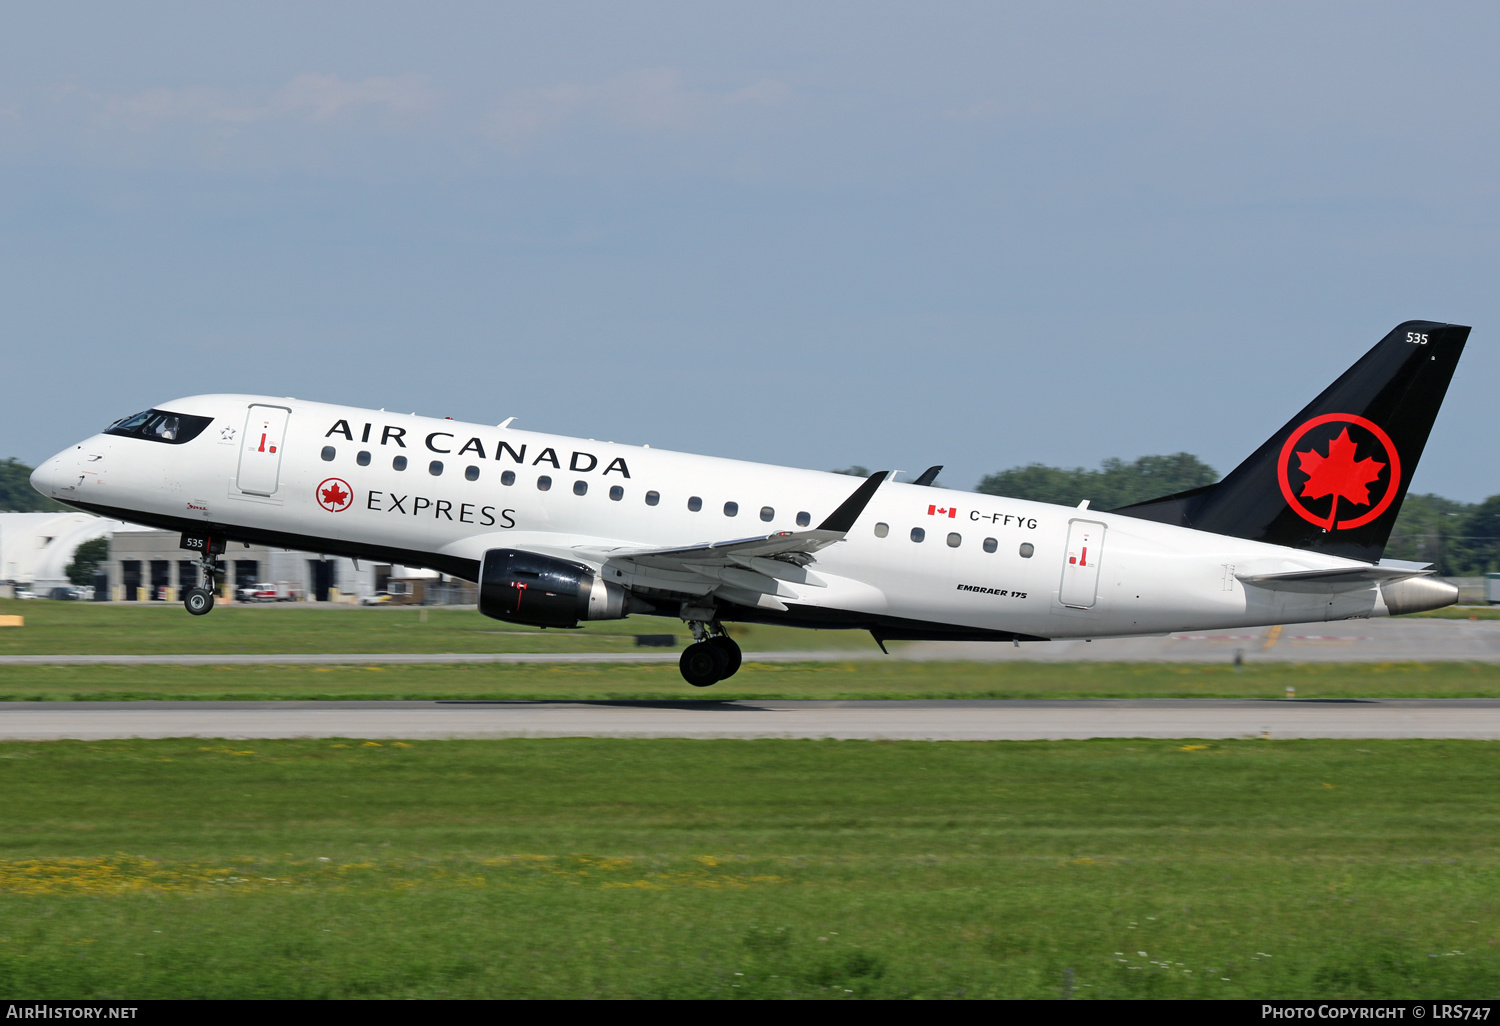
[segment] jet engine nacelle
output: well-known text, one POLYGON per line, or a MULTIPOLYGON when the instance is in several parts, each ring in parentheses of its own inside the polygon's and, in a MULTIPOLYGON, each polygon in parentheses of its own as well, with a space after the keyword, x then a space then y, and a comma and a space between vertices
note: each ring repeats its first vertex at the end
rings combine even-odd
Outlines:
POLYGON ((630 611, 629 595, 622 588, 602 580, 586 566, 561 559, 513 549, 493 549, 485 552, 480 573, 479 610, 484 615, 506 621, 542 627, 576 628, 579 620, 623 619, 630 611))

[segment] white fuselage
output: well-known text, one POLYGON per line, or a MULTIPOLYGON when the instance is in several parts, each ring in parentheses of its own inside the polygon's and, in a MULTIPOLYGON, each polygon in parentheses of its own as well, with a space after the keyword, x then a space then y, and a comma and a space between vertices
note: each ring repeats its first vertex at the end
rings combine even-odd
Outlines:
MULTIPOLYGON (((572 559, 609 574, 609 559, 597 553, 711 543, 815 528, 860 482, 847 476, 388 412, 247 395, 203 395, 164 404, 174 412, 213 418, 207 430, 183 445, 100 433, 40 466, 33 479, 44 492, 70 504, 155 526, 218 531, 232 539, 260 538, 316 551, 429 566, 471 577, 488 549, 511 548, 572 559)), ((781 621, 796 622, 800 611, 829 611, 1047 638, 1100 637, 1386 615, 1380 589, 1373 585, 1322 591, 1283 591, 1245 584, 1236 575, 1365 566, 1355 561, 1186 529, 1109 513, 889 481, 879 488, 844 540, 817 552, 809 583, 782 580, 776 594, 781 621)), ((684 602, 733 584, 732 576, 654 573, 634 567, 610 580, 658 596, 677 594, 684 602)), ((808 625, 835 625, 827 618, 807 617, 808 625)))

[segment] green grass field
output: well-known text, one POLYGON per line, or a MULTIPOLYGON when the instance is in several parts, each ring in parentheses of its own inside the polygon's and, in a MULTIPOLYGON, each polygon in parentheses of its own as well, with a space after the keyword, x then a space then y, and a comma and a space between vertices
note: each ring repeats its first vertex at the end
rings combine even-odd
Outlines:
POLYGON ((775 664, 747 663, 734 678, 703 690, 684 684, 675 664, 382 665, 373 660, 369 665, 307 666, 0 666, 0 701, 501 699, 505 700, 585 700, 652 699, 720 701, 738 699, 979 698, 1229 698, 1284 699, 1289 685, 1298 699, 1357 698, 1500 698, 1500 665, 1480 663, 1301 664, 1270 663, 1250 665, 1239 671, 1228 665, 1120 663, 924 663, 893 660, 775 664))
POLYGON ((1492 999, 1500 983, 1500 745, 1469 742, 1171 742, 933 743, 542 740, 418 742, 177 740, 0 744, 7 798, 0 805, 0 992, 11 998, 294 997, 1408 997, 1492 999))
MULTIPOLYGON (((419 742, 187 740, 0 744, 0 994, 24 997, 1491 997, 1500 987, 1500 797, 1494 790, 1500 747, 1474 742, 1179 742, 945 743, 567 740, 419 742)), ((330 666, 17 666, 0 668, 0 701, 171 699, 619 699, 1211 697, 1297 698, 1500 697, 1500 666, 1485 664, 1163 664, 919 663, 883 659, 748 665, 732 680, 702 692, 685 686, 673 664, 395 665, 378 662, 388 652, 634 651, 633 633, 686 633, 678 622, 635 619, 569 632, 519 629, 458 609, 225 608, 198 620, 173 607, 10 602, 0 612, 26 615, 26 627, 0 630, 0 653, 363 652, 369 664, 330 666)), ((748 650, 871 649, 866 634, 738 628, 748 650)))

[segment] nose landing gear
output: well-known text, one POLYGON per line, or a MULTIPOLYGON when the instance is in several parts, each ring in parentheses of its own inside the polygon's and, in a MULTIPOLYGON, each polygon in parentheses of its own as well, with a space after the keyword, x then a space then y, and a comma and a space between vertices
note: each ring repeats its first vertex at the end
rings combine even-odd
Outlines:
POLYGON ((696 641, 684 650, 679 661, 679 669, 686 681, 696 687, 706 687, 733 676, 740 667, 742 659, 741 648, 729 636, 721 624, 716 620, 688 622, 696 641))
POLYGON ((200 616, 211 612, 215 604, 216 568, 212 557, 197 560, 203 586, 190 588, 184 595, 184 606, 190 614, 200 616))
POLYGON ((183 598, 183 604, 190 614, 198 616, 205 615, 214 608, 217 570, 214 557, 223 553, 227 546, 222 537, 188 535, 183 534, 180 547, 197 553, 199 557, 195 562, 200 571, 201 586, 188 589, 183 598))

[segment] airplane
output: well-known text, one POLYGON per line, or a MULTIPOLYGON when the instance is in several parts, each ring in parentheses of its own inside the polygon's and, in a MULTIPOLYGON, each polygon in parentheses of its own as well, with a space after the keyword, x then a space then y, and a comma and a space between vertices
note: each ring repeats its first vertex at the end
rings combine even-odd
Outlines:
POLYGON ((233 540, 427 568, 478 584, 480 612, 500 620, 552 629, 639 614, 679 617, 693 632, 678 664, 687 683, 704 688, 737 672, 742 654, 724 624, 748 622, 869 631, 883 651, 892 640, 1034 641, 1099 638, 1396 615, 1447 606, 1458 589, 1431 576, 1430 565, 1386 560, 1382 553, 1471 328, 1409 320, 1391 332, 1219 483, 1105 512, 935 487, 936 466, 910 484, 880 470, 852 488, 849 476, 519 430, 511 420, 492 426, 258 395, 216 394, 182 398, 128 417, 41 464, 30 479, 41 493, 84 511, 181 533, 182 547, 197 554, 203 582, 184 596, 190 614, 213 609, 217 558, 233 540))

